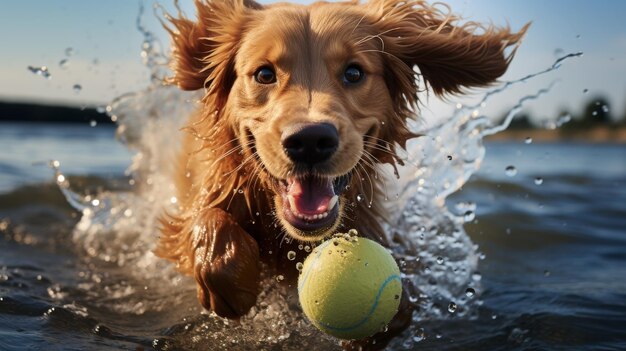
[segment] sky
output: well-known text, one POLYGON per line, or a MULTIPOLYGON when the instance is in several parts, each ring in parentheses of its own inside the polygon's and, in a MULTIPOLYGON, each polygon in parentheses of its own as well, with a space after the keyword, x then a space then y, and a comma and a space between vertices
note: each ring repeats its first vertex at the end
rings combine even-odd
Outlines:
MULTIPOLYGON (((0 101, 29 101, 86 106, 105 105, 117 96, 144 88, 149 84, 149 71, 143 66, 140 54, 143 38, 135 24, 139 11, 140 1, 124 0, 23 0, 4 2, 0 14, 0 101), (29 71, 28 66, 38 67, 46 65, 52 77, 46 79, 29 71)), ((568 60, 558 70, 521 84, 490 100, 484 112, 492 116, 500 116, 522 97, 554 83, 551 92, 525 108, 538 119, 554 119, 563 109, 577 113, 585 102, 602 95, 608 97, 611 111, 620 116, 626 114, 626 25, 622 18, 626 10, 626 1, 536 0, 446 0, 453 12, 465 19, 501 25, 510 25, 512 29, 518 29, 528 22, 533 23, 510 68, 502 80, 509 81, 546 69, 559 57, 570 53, 583 52, 581 57, 568 60)), ((447 115, 457 103, 467 104, 480 98, 485 91, 477 90, 468 96, 462 97, 453 96, 444 101, 430 96, 422 96, 422 113, 434 117, 447 115)), ((170 41, 152 11, 154 0, 144 0, 145 12, 142 17, 145 27, 154 32, 167 49, 170 41)), ((190 17, 194 16, 192 0, 180 0, 184 12, 190 17)), ((160 5, 174 13, 173 0, 161 0, 160 5)))

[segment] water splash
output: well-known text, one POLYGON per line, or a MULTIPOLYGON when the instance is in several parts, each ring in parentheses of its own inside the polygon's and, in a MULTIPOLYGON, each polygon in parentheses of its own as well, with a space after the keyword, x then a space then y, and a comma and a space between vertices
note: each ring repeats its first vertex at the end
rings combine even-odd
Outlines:
MULTIPOLYGON (((558 69, 566 59, 578 57, 583 53, 573 53, 559 58, 545 70, 508 82, 486 93, 478 103, 472 106, 457 105, 452 115, 433 127, 419 133, 425 136, 409 143, 405 164, 410 165, 402 170, 398 193, 402 194, 398 202, 399 210, 393 226, 389 228, 392 237, 401 238, 393 248, 394 255, 402 262, 408 263, 403 266, 403 276, 420 289, 410 297, 411 301, 420 306, 419 312, 414 318, 415 322, 403 336, 406 341, 423 319, 474 317, 482 302, 476 293, 468 300, 467 291, 481 291, 480 286, 481 275, 478 271, 478 262, 483 257, 464 230, 464 223, 475 220, 475 205, 469 208, 467 204, 457 204, 455 214, 447 207, 446 198, 460 189, 480 167, 485 154, 483 139, 488 136, 505 130, 526 103, 537 99, 550 91, 554 84, 519 99, 499 123, 480 113, 488 101, 513 86, 558 69), (453 314, 448 310, 453 303, 453 314)), ((524 143, 533 143, 529 137, 524 143)))

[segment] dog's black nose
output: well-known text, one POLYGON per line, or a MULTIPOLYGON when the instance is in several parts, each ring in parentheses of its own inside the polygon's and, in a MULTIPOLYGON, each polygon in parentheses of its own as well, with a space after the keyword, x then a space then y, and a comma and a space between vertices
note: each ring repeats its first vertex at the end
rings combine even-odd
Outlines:
POLYGON ((311 165, 328 160, 338 148, 339 140, 338 131, 332 124, 326 123, 317 123, 313 124, 301 124, 285 129, 282 134, 281 142, 286 153, 291 160, 297 163, 304 163, 311 165))

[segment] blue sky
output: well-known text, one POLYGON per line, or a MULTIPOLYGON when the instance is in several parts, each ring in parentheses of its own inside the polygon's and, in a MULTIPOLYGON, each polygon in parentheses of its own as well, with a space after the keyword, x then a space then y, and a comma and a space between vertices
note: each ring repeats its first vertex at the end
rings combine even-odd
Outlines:
MULTIPOLYGON (((144 88, 148 83, 148 71, 143 67, 139 54, 143 36, 134 28, 140 2, 125 0, 96 1, 90 0, 25 0, 5 2, 0 17, 0 40, 2 47, 0 58, 0 100, 49 101, 79 105, 104 105, 119 94, 144 88), (28 71, 28 65, 37 66, 48 65, 52 78, 47 80, 28 71), (77 93, 71 88, 76 84, 82 85, 82 90, 77 93), (59 61, 67 59, 67 67, 59 67, 59 61), (71 56, 66 55, 66 48, 72 48, 71 56)), ((487 22, 519 28, 526 22, 533 21, 532 26, 509 71, 503 79, 511 80, 549 67, 558 55, 582 51, 583 57, 568 61, 558 71, 512 89, 489 103, 486 113, 499 114, 520 98, 554 82, 559 82, 550 94, 527 108, 541 118, 553 118, 562 107, 576 111, 585 100, 601 95, 609 96, 612 110, 621 116, 626 109, 626 25, 622 17, 626 10, 626 1, 599 0, 594 2, 577 0, 476 0, 472 1, 452 0, 447 2, 454 12, 466 19, 487 22)), ((468 98, 452 97, 445 103, 431 97, 423 113, 435 115, 445 114, 457 101, 466 102, 478 97, 480 92, 468 98)), ((147 11, 144 17, 145 25, 156 33, 167 46, 168 39, 152 13, 152 0, 144 0, 147 11)), ((193 15, 192 0, 181 0, 182 7, 189 16, 193 15)), ((172 1, 162 0, 161 5, 172 10, 172 1)))

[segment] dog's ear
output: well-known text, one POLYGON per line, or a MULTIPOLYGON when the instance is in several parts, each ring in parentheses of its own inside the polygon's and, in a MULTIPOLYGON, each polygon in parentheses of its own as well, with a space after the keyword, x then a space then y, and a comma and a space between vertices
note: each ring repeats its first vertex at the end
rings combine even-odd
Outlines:
POLYGON ((232 77, 233 61, 242 33, 242 28, 252 11, 262 9, 262 6, 252 0, 195 0, 197 15, 196 21, 181 16, 177 18, 168 17, 171 26, 164 25, 171 37, 172 43, 172 61, 171 65, 174 75, 168 79, 169 83, 175 84, 184 90, 196 90, 204 87, 211 93, 217 93, 221 90, 230 88, 232 77))
POLYGON ((435 94, 456 93, 462 92, 463 87, 487 86, 505 73, 516 49, 526 31, 528 24, 516 33, 512 33, 509 28, 485 27, 471 21, 462 25, 458 24, 458 18, 439 8, 418 0, 372 0, 367 4, 384 45, 381 50, 385 52, 388 60, 397 60, 389 63, 395 80, 405 87, 403 94, 409 89, 416 93, 414 65, 418 67, 425 84, 431 87, 435 94), (512 47, 511 53, 504 53, 508 47, 512 47))

